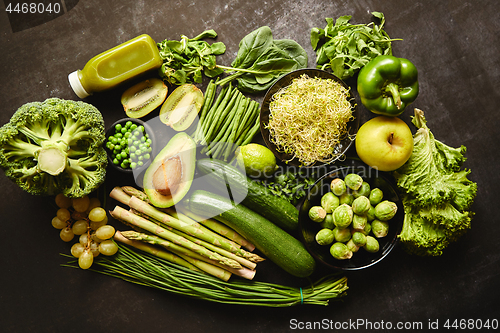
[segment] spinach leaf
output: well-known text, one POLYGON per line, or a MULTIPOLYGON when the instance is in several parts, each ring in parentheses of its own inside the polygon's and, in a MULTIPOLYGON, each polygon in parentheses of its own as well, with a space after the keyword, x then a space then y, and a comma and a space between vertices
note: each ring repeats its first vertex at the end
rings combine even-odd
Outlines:
POLYGON ((308 57, 306 52, 296 41, 289 39, 284 39, 280 40, 274 40, 274 44, 280 49, 286 52, 297 64, 297 68, 303 68, 307 67, 308 61, 308 57))
POLYGON ((265 50, 271 46, 273 42, 273 38, 271 30, 268 26, 262 26, 249 34, 242 39, 239 44, 239 48, 237 56, 231 64, 232 67, 243 68, 247 68, 251 66, 255 61, 265 50))
POLYGON ((255 30, 243 38, 240 42, 237 56, 232 63, 232 67, 217 65, 217 67, 234 73, 216 83, 222 86, 234 80, 238 80, 238 87, 241 91, 249 93, 256 93, 265 91, 282 75, 295 69, 307 67, 308 58, 305 50, 296 42, 290 39, 274 40, 272 35, 271 28, 264 26, 255 30))

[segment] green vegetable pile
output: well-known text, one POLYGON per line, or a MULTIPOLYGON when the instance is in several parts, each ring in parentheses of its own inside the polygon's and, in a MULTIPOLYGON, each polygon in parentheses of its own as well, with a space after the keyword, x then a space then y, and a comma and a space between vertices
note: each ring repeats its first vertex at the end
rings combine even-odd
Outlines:
POLYGON ((159 50, 160 56, 163 60, 163 64, 159 70, 160 77, 171 84, 180 85, 186 83, 202 83, 202 73, 209 77, 215 77, 223 73, 222 69, 216 67, 216 56, 224 53, 226 49, 225 45, 221 42, 216 42, 211 45, 201 39, 210 38, 217 38, 217 33, 213 30, 206 30, 197 36, 191 39, 183 35, 180 41, 166 39, 157 44, 159 50))
MULTIPOLYGON (((238 280, 226 282, 168 261, 148 253, 134 251, 129 246, 119 245, 119 252, 111 258, 99 256, 93 261, 101 268, 97 272, 125 280, 129 282, 194 298, 220 303, 272 307, 288 307, 301 304, 328 305, 330 300, 337 300, 346 295, 347 285, 347 278, 336 275, 328 275, 314 282, 311 286, 303 288, 290 287, 266 282, 238 280)), ((75 263, 69 263, 68 266, 76 267, 75 263)))
POLYGON ((380 19, 380 25, 372 24, 358 24, 354 25, 348 22, 352 16, 348 15, 339 17, 334 23, 332 18, 326 18, 327 24, 324 29, 318 28, 312 28, 311 33, 311 45, 316 52, 317 58, 316 57, 317 68, 324 69, 331 69, 336 76, 342 79, 347 79, 351 77, 371 60, 380 55, 392 55, 392 49, 391 42, 399 39, 391 39, 383 29, 385 18, 383 13, 379 12, 372 12, 373 16, 380 19))
POLYGON ((186 83, 202 83, 202 73, 210 78, 214 78, 225 72, 235 73, 217 82, 217 84, 223 86, 234 80, 238 80, 238 87, 241 92, 254 93, 264 92, 282 75, 293 70, 306 67, 308 59, 306 51, 297 43, 291 39, 274 40, 270 27, 263 26, 250 33, 240 41, 238 53, 230 67, 216 64, 216 56, 225 53, 226 47, 221 41, 211 44, 201 39, 210 38, 217 38, 217 33, 213 30, 207 30, 192 39, 182 35, 180 41, 170 40, 165 40, 159 43, 158 46, 163 63, 159 71, 162 78, 169 83, 179 85, 186 83))
POLYGON ((82 102, 69 101, 56 98, 51 98, 41 102, 28 103, 22 106, 14 113, 9 122, 0 128, 0 166, 8 177, 28 193, 36 195, 52 195, 61 193, 70 198, 83 197, 98 188, 105 180, 107 160, 106 152, 102 146, 105 140, 104 129, 104 123, 101 113, 92 105, 82 102))
POLYGON ((109 136, 106 143, 106 147, 110 151, 113 164, 118 165, 124 169, 134 169, 143 166, 151 157, 152 149, 151 145, 152 141, 147 134, 143 125, 138 125, 129 120, 124 125, 118 124, 115 125, 115 133, 109 136))
POLYGON ((374 253, 380 251, 380 245, 377 239, 382 238, 388 235, 391 220, 397 212, 397 206, 393 201, 383 200, 384 196, 383 192, 379 187, 372 188, 359 174, 351 173, 346 175, 344 179, 338 178, 333 179, 330 184, 330 191, 322 195, 320 205, 311 207, 307 213, 311 221, 318 223, 321 229, 315 234, 315 239, 318 244, 324 246, 330 246, 330 253, 336 259, 340 260, 349 259, 361 248, 370 253, 374 253))
POLYGON ((306 51, 296 42, 290 39, 274 40, 270 27, 264 26, 255 30, 243 38, 240 42, 237 56, 231 64, 232 67, 217 66, 227 71, 235 73, 221 80, 218 84, 224 85, 237 78, 238 83, 238 87, 242 92, 251 93, 266 92, 270 87, 281 75, 294 70, 307 67, 308 59, 306 51))
POLYGON ((315 183, 315 173, 307 170, 301 169, 296 171, 289 169, 284 172, 278 171, 270 177, 259 180, 253 180, 268 188, 272 194, 285 199, 294 205, 297 205, 302 198, 306 195, 306 191, 315 183))
POLYGON ((233 155, 238 147, 243 146, 249 143, 260 129, 260 108, 259 103, 243 95, 238 88, 234 87, 230 84, 224 86, 216 98, 216 83, 212 80, 209 84, 206 91, 202 108, 196 130, 192 138, 198 143, 205 146, 201 151, 201 153, 211 157, 228 161, 229 157, 233 155))
POLYGON ((471 226, 471 220, 473 213, 470 209, 477 192, 477 184, 467 178, 471 170, 460 170, 465 159, 464 154, 466 150, 465 145, 455 149, 435 139, 427 124, 422 110, 416 109, 412 122, 418 129, 414 137, 414 146, 412 155, 405 165, 393 173, 402 194, 402 198, 405 209, 405 217, 402 231, 399 237, 406 250, 411 253, 427 256, 439 256, 450 243, 459 239, 471 226))

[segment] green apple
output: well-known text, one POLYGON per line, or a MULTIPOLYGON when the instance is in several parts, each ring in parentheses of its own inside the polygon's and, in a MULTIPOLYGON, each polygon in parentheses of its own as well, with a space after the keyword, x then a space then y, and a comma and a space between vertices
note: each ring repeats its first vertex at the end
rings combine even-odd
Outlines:
POLYGON ((368 121, 361 126, 356 136, 355 143, 356 150, 359 157, 363 162, 372 167, 381 171, 392 171, 397 169, 403 165, 411 156, 413 148, 413 137, 410 128, 404 121, 397 117, 379 116, 368 121))

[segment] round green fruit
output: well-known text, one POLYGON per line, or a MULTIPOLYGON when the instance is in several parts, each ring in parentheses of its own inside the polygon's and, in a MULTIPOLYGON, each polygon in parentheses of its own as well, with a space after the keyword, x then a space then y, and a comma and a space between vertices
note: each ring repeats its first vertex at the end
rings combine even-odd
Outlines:
POLYGON ((378 116, 368 121, 361 126, 356 136, 355 144, 357 153, 360 159, 369 166, 382 171, 392 171, 397 169, 403 165, 411 156, 413 148, 413 137, 410 129, 404 121, 397 117, 378 116))

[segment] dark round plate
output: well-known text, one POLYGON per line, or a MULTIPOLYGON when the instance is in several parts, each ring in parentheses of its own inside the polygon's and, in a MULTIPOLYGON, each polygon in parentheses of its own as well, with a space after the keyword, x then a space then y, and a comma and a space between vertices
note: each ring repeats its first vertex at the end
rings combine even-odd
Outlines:
POLYGON ((402 229, 404 214, 403 206, 394 188, 394 184, 381 172, 371 168, 370 167, 341 167, 329 172, 317 180, 315 184, 309 190, 304 201, 300 207, 299 214, 299 220, 300 236, 307 249, 316 260, 324 266, 334 270, 360 270, 374 265, 386 257, 394 248, 398 241, 398 236, 402 229), (330 191, 330 182, 337 177, 343 179, 348 173, 355 173, 360 175, 364 181, 368 182, 372 189, 376 187, 380 188, 384 194, 384 200, 389 200, 395 202, 398 208, 396 214, 389 222, 389 231, 388 235, 382 238, 377 238, 380 248, 378 252, 374 253, 370 253, 361 248, 358 252, 354 253, 351 259, 342 260, 338 260, 332 257, 329 250, 331 245, 319 245, 315 239, 315 235, 321 228, 320 224, 309 219, 308 212, 312 206, 319 206, 322 195, 330 191))
POLYGON ((107 153, 108 160, 108 164, 112 166, 112 168, 118 171, 131 174, 138 174, 145 170, 155 156, 156 140, 153 129, 145 122, 139 119, 133 118, 122 118, 114 123, 107 129, 106 134, 106 143, 109 136, 114 135, 115 131, 115 126, 118 124, 125 125, 126 121, 131 121, 139 126, 141 125, 144 126, 145 130, 149 137, 152 141, 151 145, 152 151, 150 160, 144 161, 144 163, 141 167, 137 167, 136 169, 127 168, 123 168, 119 165, 114 164, 111 157, 112 153, 106 146, 105 142, 104 147, 107 153))
MULTIPOLYGON (((290 161, 286 164, 296 166, 302 166, 300 162, 289 154, 279 151, 274 143, 271 142, 270 137, 270 133, 266 126, 269 123, 270 113, 269 105, 274 94, 282 88, 289 86, 295 78, 297 78, 304 74, 308 75, 310 77, 317 77, 325 79, 331 79, 341 84, 350 91, 349 99, 351 103, 354 117, 354 119, 347 124, 348 128, 348 136, 340 142, 340 153, 338 157, 327 164, 331 164, 341 157, 350 147, 354 141, 354 139, 359 127, 359 117, 354 96, 352 94, 350 87, 343 81, 331 73, 320 69, 299 69, 284 75, 280 78, 270 87, 265 96, 262 103, 260 115, 260 127, 261 133, 266 145, 280 161, 290 161)), ((307 167, 318 167, 326 164, 322 162, 317 162, 307 167)))

